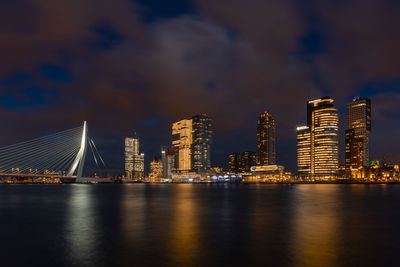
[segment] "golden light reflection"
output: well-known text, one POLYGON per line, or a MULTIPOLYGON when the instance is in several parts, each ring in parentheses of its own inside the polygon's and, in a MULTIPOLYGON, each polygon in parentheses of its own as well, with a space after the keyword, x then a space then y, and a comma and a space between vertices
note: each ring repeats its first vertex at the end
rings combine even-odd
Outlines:
POLYGON ((341 223, 340 212, 342 208, 338 196, 339 185, 318 186, 320 185, 298 185, 296 189, 293 202, 296 203, 293 209, 294 215, 293 220, 294 224, 292 228, 293 232, 292 248, 294 256, 293 262, 298 266, 339 266, 340 262, 339 247, 340 229, 341 223))
POLYGON ((171 215, 170 230, 171 236, 169 244, 169 253, 173 262, 177 264, 177 266, 190 266, 195 262, 199 262, 204 255, 205 248, 201 248, 202 240, 201 241, 202 235, 200 232, 202 220, 201 215, 201 204, 197 202, 196 198, 194 194, 196 185, 186 184, 181 184, 174 187, 173 200, 170 205, 174 208, 171 215))

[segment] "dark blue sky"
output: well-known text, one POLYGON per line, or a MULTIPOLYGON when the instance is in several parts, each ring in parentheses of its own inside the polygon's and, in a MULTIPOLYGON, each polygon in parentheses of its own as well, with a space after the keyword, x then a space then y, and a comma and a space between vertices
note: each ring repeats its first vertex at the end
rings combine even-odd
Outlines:
POLYGON ((256 149, 256 121, 259 113, 268 110, 275 116, 277 123, 277 160, 291 170, 295 170, 296 154, 295 128, 306 121, 306 100, 326 95, 334 98, 341 114, 341 147, 344 141, 346 103, 356 96, 371 97, 373 106, 372 157, 394 162, 400 162, 399 146, 397 137, 400 133, 399 116, 400 84, 400 5, 397 1, 381 0, 349 1, 252 0, 196 0, 188 1, 134 0, 72 2, 67 0, 34 2, 26 0, 0 1, 0 121, 3 130, 0 134, 0 144, 7 144, 74 127, 88 120, 91 133, 112 169, 123 169, 123 138, 136 132, 141 139, 141 147, 149 161, 159 150, 160 146, 170 144, 170 125, 174 121, 200 113, 206 113, 214 117, 215 138, 212 151, 214 165, 225 165, 228 153, 256 149))

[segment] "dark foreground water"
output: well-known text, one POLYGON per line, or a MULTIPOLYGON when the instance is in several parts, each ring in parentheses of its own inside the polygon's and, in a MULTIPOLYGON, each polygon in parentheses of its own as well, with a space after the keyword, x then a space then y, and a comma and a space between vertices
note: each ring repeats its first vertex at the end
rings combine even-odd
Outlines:
POLYGON ((131 185, 0 185, 0 266, 212 266, 400 266, 400 185, 192 185, 188 184, 158 185, 135 184, 131 185))

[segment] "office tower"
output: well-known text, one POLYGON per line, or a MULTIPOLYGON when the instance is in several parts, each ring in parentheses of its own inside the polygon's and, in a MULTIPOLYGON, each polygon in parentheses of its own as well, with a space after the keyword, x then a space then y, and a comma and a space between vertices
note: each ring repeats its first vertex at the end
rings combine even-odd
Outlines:
POLYGON ((359 171, 359 168, 367 165, 364 165, 365 153, 366 153, 365 148, 365 142, 364 137, 356 136, 355 129, 350 129, 345 131, 345 142, 346 148, 345 146, 346 153, 345 155, 346 165, 345 167, 347 175, 351 175, 351 172, 355 172, 359 171))
POLYGON ((209 170, 211 167, 211 156, 212 130, 212 118, 204 114, 200 114, 192 117, 192 126, 193 130, 192 137, 193 138, 192 145, 192 169, 198 172, 209 170))
POLYGON ((240 172, 241 156, 239 153, 231 153, 230 155, 229 153, 228 159, 229 169, 228 167, 229 172, 231 172, 235 173, 240 172))
POLYGON ((144 177, 144 153, 140 154, 139 149, 139 139, 137 138, 136 138, 129 137, 125 138, 125 174, 127 178, 134 179, 143 179, 144 177))
POLYGON ((175 150, 175 155, 176 159, 175 163, 176 165, 176 169, 182 171, 187 171, 192 169, 192 158, 191 153, 192 153, 191 149, 192 145, 192 130, 193 132, 192 123, 192 119, 185 119, 180 121, 173 123, 172 128, 172 144, 175 150))
POLYGON ((211 169, 211 158, 212 128, 212 118, 204 114, 194 116, 190 119, 186 119, 173 123, 172 128, 172 144, 175 150, 176 163, 176 169, 180 171, 188 171, 193 170, 199 172, 205 171, 211 169))
POLYGON ((335 101, 329 97, 323 97, 323 98, 312 100, 307 102, 307 119, 308 125, 299 127, 297 129, 298 151, 298 168, 299 174, 323 179, 326 178, 331 178, 337 175, 339 162, 338 147, 338 112, 333 103, 335 101), (309 143, 309 148, 307 147, 309 143))
POLYGON ((163 173, 162 177, 165 178, 166 176, 166 169, 167 171, 166 162, 166 153, 167 147, 165 146, 161 146, 161 160, 163 168, 163 173))
POLYGON ((348 129, 346 132, 346 170, 355 169, 369 165, 369 137, 371 130, 371 103, 370 99, 355 98, 353 101, 347 104, 347 124, 348 129))
POLYGON ((251 168, 252 167, 257 165, 256 154, 255 152, 247 151, 245 152, 243 152, 241 156, 240 167, 240 171, 243 172, 250 172, 251 168))
POLYGON ((275 121, 272 115, 268 112, 264 112, 259 116, 257 126, 257 165, 274 165, 275 163, 275 121))
POLYGON ((307 126, 302 126, 297 128, 297 159, 298 173, 302 176, 308 176, 311 172, 311 137, 310 128, 307 126))
POLYGON ((150 168, 149 179, 159 179, 163 177, 163 166, 162 161, 161 161, 155 156, 153 160, 150 163, 150 168))
POLYGON ((168 148, 165 152, 166 163, 165 165, 166 169, 164 178, 171 178, 172 173, 175 169, 175 153, 174 148, 168 148))

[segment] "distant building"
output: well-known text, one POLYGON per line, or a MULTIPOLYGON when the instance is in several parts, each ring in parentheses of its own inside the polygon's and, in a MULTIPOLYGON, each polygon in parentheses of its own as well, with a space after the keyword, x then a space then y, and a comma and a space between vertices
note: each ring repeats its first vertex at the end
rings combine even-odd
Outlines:
POLYGON ((125 139, 125 174, 127 178, 134 179, 143 179, 144 177, 144 154, 139 152, 139 139, 137 138, 128 137, 126 138, 125 139))
POLYGON ((165 174, 164 178, 166 178, 170 179, 174 170, 175 170, 175 152, 174 148, 168 148, 165 152, 166 163, 165 164, 165 174))
POLYGON ((261 166, 268 165, 274 165, 276 160, 275 143, 275 121, 272 115, 268 112, 264 112, 259 116, 257 124, 257 165, 261 166))
POLYGON ((186 119, 173 123, 172 128, 172 144, 175 150, 175 162, 177 171, 187 171, 192 170, 199 173, 205 171, 210 170, 211 166, 211 155, 212 133, 212 118, 204 114, 194 116, 190 119, 186 119))
POLYGON ((338 131, 338 111, 333 104, 334 100, 329 97, 324 97, 319 99, 311 100, 307 102, 307 126, 302 126, 297 128, 298 170, 299 174, 302 175, 317 179, 328 179, 335 178, 338 172, 339 162, 338 131))
POLYGON ((229 172, 236 173, 240 172, 241 156, 239 153, 231 153, 230 155, 229 153, 228 159, 229 169, 228 167, 229 172))
POLYGON ((311 136, 310 127, 308 126, 302 126, 297 128, 297 160, 298 172, 300 176, 307 176, 311 174, 311 136))
POLYGON ((150 171, 149 176, 148 176, 150 180, 160 179, 163 178, 163 166, 162 161, 160 161, 157 157, 153 157, 155 158, 150 162, 150 171))
POLYGON ((192 135, 193 128, 192 127, 192 119, 186 119, 173 123, 172 128, 172 144, 175 150, 175 159, 176 169, 182 171, 192 170, 192 154, 191 156, 192 151, 191 149, 193 140, 192 135))
POLYGON ((211 155, 212 133, 212 118, 204 114, 196 115, 197 116, 192 117, 192 122, 193 132, 192 136, 193 140, 192 145, 192 169, 200 173, 201 172, 211 169, 211 155))
POLYGON ((239 170, 243 173, 246 172, 250 172, 251 168, 252 167, 257 165, 257 161, 256 159, 257 157, 255 152, 247 151, 246 151, 242 153, 241 157, 239 170))
POLYGON ((347 123, 348 129, 346 132, 346 169, 348 173, 358 172, 361 169, 369 166, 369 137, 371 130, 371 103, 370 99, 365 99, 355 98, 353 101, 347 104, 347 123))

